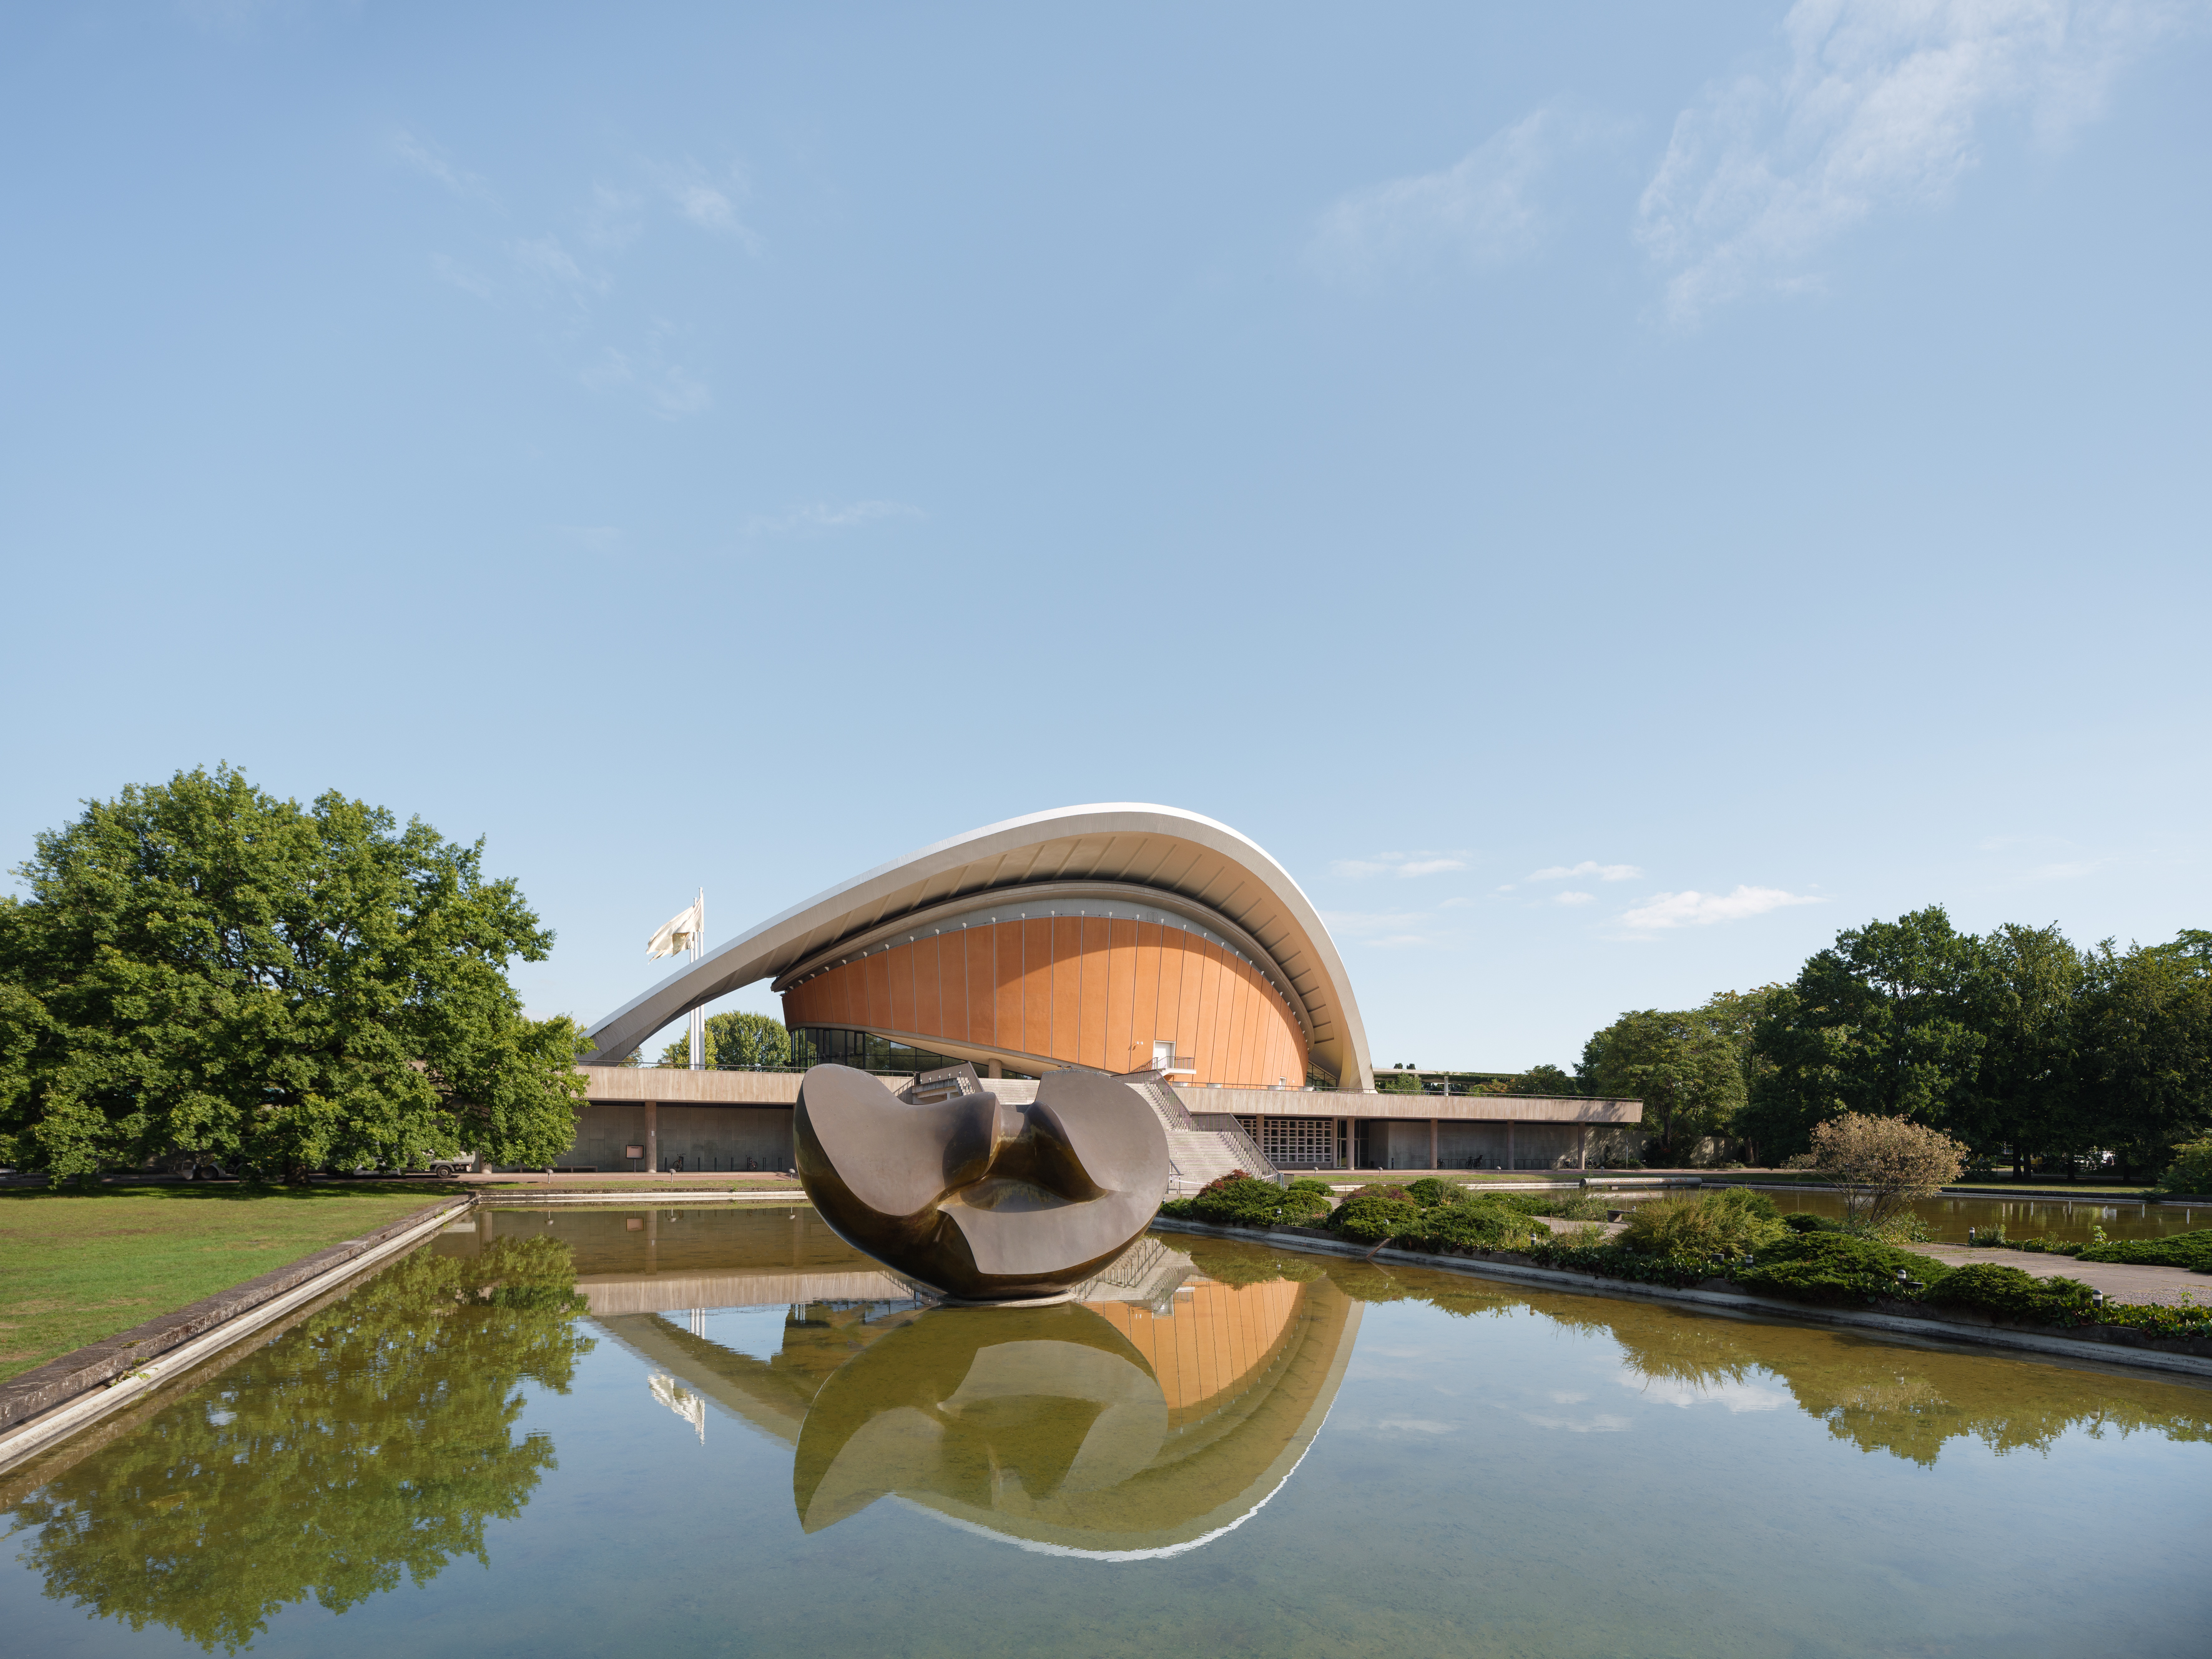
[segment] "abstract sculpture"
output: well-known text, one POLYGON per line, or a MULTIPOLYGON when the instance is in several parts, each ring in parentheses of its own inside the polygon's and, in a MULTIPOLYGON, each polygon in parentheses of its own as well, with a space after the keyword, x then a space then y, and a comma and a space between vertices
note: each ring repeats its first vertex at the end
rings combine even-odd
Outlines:
POLYGON ((896 1096, 870 1074, 838 1065, 817 1065, 802 1078, 793 1122, 798 1175, 820 1216, 848 1243, 922 1283, 963 1302, 1022 1302, 1056 1297, 1108 1264, 1142 1232, 1155 1213, 1170 1170, 1164 1133, 1155 1112, 1130 1086, 1109 1077, 1069 1071, 1051 1073, 1040 1082, 1033 1105, 1012 1104, 982 1086, 971 1066, 926 1073, 896 1096))

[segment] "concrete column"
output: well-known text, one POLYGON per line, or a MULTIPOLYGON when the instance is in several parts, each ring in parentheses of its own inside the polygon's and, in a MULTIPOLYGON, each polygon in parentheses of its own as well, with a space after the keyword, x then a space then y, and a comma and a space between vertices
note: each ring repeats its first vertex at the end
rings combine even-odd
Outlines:
POLYGON ((1003 1078, 1002 1063, 995 1059, 988 1063, 988 1077, 995 1079, 1003 1078))
POLYGON ((1577 1170, 1586 1170, 1587 1165, 1586 1158, 1589 1133, 1588 1125, 1583 1125, 1578 1131, 1577 1170))
POLYGON ((1430 1121, 1429 1167, 1432 1172, 1438 1168, 1438 1120, 1432 1118, 1430 1121))
POLYGON ((1516 1130, 1515 1121, 1509 1118, 1506 1123, 1507 1134, 1506 1138, 1507 1145, 1506 1166, 1509 1170, 1517 1169, 1517 1161, 1515 1149, 1516 1130))
POLYGON ((657 1103, 648 1102, 645 1104, 646 1123, 645 1137, 646 1156, 646 1171, 649 1173, 657 1172, 659 1166, 657 1137, 657 1103))
POLYGON ((657 1211, 649 1210, 647 1223, 647 1269, 648 1275, 657 1274, 657 1211))

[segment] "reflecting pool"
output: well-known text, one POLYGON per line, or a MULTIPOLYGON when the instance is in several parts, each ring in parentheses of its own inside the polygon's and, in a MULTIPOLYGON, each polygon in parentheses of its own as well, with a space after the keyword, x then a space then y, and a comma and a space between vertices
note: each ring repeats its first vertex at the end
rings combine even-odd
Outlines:
POLYGON ((2180 1382, 1698 1315, 1595 1296, 1533 1295, 1476 1279, 1167 1236, 1149 1237, 1068 1305, 1016 1310, 941 1310, 844 1246, 806 1210, 487 1211, 263 1340, 1 1480, 0 1607, 12 1652, 1013 1654, 1528 1655, 2199 1654, 2209 1607, 2200 1565, 2212 1488, 2212 1390, 2180 1382))
MULTIPOLYGON (((2155 1238, 2167 1234, 2212 1227, 2212 1205, 2173 1205, 2100 1198, 2066 1199, 1977 1196, 1966 1198, 1937 1197, 1917 1201, 1911 1206, 1921 1218, 1932 1242, 1966 1243, 1968 1231, 2002 1226, 2013 1240, 2047 1237, 2063 1241, 2087 1243, 2100 1226, 2111 1241, 2155 1238)), ((1763 1189, 1784 1211, 1800 1210, 1835 1218, 1844 1213, 1841 1195, 1830 1192, 1796 1192, 1775 1188, 1763 1189)))

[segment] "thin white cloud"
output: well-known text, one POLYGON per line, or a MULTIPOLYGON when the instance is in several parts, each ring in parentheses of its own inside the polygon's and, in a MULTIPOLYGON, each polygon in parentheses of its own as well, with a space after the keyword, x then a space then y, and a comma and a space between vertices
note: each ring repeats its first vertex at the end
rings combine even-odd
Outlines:
POLYGON ((1467 854, 1425 852, 1409 853, 1394 852, 1379 854, 1365 859, 1333 860, 1332 870, 1340 875, 1358 879, 1386 873, 1410 878, 1468 869, 1467 854))
POLYGON ((1531 882, 1591 876, 1607 882, 1637 878, 1644 874, 1640 867, 1626 864, 1602 865, 1592 860, 1585 860, 1571 866, 1551 866, 1534 872, 1526 878, 1531 882))
POLYGON ((2084 860, 2046 864, 2037 867, 2030 872, 2033 878, 2042 880, 2075 878, 2091 874, 2106 866, 2109 860, 2100 859, 2084 860))
POLYGON ((605 276, 586 271, 554 236, 517 241, 509 245, 508 253, 524 270, 554 287, 580 295, 605 294, 612 284, 605 276))
POLYGON ((844 503, 817 503, 796 508, 780 515, 751 517, 743 526, 745 534, 762 535, 843 530, 892 519, 920 519, 927 516, 920 507, 901 501, 866 500, 844 503))
POLYGON ((601 392, 629 389, 641 393, 656 414, 667 421, 704 413, 714 403, 709 387, 690 374, 681 365, 665 362, 657 349, 644 354, 627 353, 609 346, 579 377, 586 386, 601 392))
POLYGON ((749 193, 749 185, 741 168, 732 167, 726 180, 717 179, 692 161, 676 167, 662 167, 653 170, 661 191, 687 221, 698 228, 738 240, 750 251, 758 253, 761 243, 757 234, 740 218, 736 204, 749 193))
POLYGON ((1595 895, 1586 891, 1569 890, 1555 894, 1553 902, 1560 905, 1575 906, 1595 902, 1595 895))
POLYGON ((1639 203, 1636 236, 1650 256, 1668 271, 1665 309, 1679 323, 1747 292, 1817 288, 1812 261, 1822 249, 1876 212, 1893 205, 1940 205, 1981 156, 1981 128, 1995 111, 2025 106, 2047 140, 2096 115, 2118 71, 2162 39, 2206 15, 2205 0, 1798 0, 1782 25, 1786 58, 1715 84, 1676 120, 1667 152, 1639 203))
POLYGON ((489 203, 492 198, 488 183, 479 176, 453 166, 426 142, 403 130, 393 136, 389 143, 392 153, 398 159, 439 183, 456 196, 489 203))
POLYGON ((1311 261, 1323 275, 1340 280, 1364 278, 1388 268, 1453 260, 1477 268, 1498 265, 1529 252, 1540 240, 1541 218, 1534 198, 1534 185, 1570 137, 1553 112, 1540 109, 1497 133, 1449 168, 1379 184, 1341 198, 1322 215, 1310 249, 1311 261))
POLYGON ((1650 932, 1688 926, 1704 926, 1748 918, 1782 908, 1823 902, 1816 897, 1796 895, 1777 889, 1740 885, 1729 894, 1706 894, 1693 890, 1675 893, 1662 893, 1623 914, 1622 923, 1632 929, 1650 932))
POLYGON ((434 254, 429 260, 433 272, 442 281, 479 299, 489 299, 495 291, 493 282, 446 254, 434 254))

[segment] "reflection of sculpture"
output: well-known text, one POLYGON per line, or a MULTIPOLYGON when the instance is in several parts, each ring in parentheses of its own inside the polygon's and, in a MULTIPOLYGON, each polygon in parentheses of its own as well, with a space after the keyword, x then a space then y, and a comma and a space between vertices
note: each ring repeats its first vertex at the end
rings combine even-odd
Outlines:
POLYGON ((1155 1315, 1140 1304, 1101 1303, 988 1311, 946 1308, 926 1313, 864 1349, 821 1386, 801 1429, 793 1473, 795 1504, 808 1532, 830 1526, 889 1494, 1030 1547, 1127 1559, 1192 1548, 1247 1518, 1283 1484, 1318 1433, 1349 1357, 1358 1309, 1326 1280, 1237 1287, 1203 1282, 1171 1298, 1172 1311, 1155 1315))
POLYGON ((1152 1220, 1170 1170, 1164 1134, 1156 1114, 1131 1087, 1107 1077, 1059 1071, 1041 1080, 1034 1105, 1018 1106, 982 1088, 969 1066, 925 1075, 896 1097, 868 1073, 835 1065, 818 1065, 802 1078, 793 1124, 799 1176, 819 1213, 848 1243, 925 1284, 967 1301, 1019 1301, 1052 1297, 1087 1278, 1120 1253, 1152 1220))

